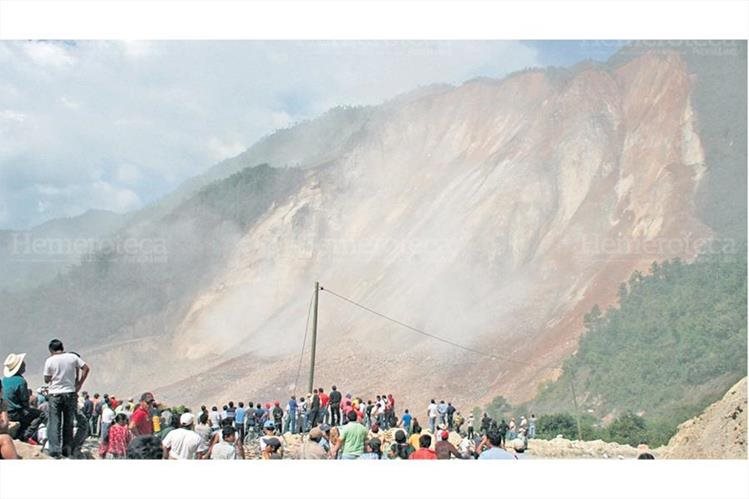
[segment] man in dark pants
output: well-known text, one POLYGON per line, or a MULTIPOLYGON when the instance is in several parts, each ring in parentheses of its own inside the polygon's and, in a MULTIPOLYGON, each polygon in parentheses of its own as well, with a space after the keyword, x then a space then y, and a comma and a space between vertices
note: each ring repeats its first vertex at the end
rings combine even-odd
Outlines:
POLYGON ((314 388, 313 393, 312 401, 310 406, 308 420, 309 422, 308 427, 309 429, 313 428, 317 425, 319 421, 320 409, 320 398, 318 394, 318 390, 314 388))
POLYGON ((61 340, 53 339, 49 345, 50 356, 45 363, 44 370, 44 381, 48 384, 49 416, 48 436, 50 457, 57 459, 63 456, 72 456, 75 443, 73 432, 74 421, 77 416, 77 395, 90 372, 89 366, 79 357, 71 353, 66 353, 61 340))
POLYGON ((331 414, 331 426, 336 426, 340 425, 341 421, 341 416, 340 405, 342 398, 342 396, 335 385, 333 385, 329 397, 329 402, 331 414))
POLYGON ((43 412, 35 408, 31 407, 28 386, 23 376, 26 369, 25 354, 11 354, 5 359, 2 383, 3 398, 7 402, 9 419, 20 424, 17 434, 17 438, 33 445, 36 444, 35 438, 38 428, 46 419, 43 412))

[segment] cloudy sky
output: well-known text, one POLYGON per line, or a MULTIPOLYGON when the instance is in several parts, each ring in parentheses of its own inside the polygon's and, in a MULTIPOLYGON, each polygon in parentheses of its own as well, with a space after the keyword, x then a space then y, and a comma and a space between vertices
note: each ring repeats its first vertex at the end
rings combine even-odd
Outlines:
POLYGON ((121 212, 134 210, 163 196, 189 177, 203 171, 220 160, 240 153, 262 136, 323 112, 330 107, 347 104, 375 104, 420 85, 443 82, 457 84, 477 76, 499 77, 527 66, 569 65, 587 57, 605 60, 616 47, 580 42, 233 42, 156 42, 94 41, 76 42, 0 41, 0 228, 24 229, 52 218, 77 215, 92 208, 121 212))

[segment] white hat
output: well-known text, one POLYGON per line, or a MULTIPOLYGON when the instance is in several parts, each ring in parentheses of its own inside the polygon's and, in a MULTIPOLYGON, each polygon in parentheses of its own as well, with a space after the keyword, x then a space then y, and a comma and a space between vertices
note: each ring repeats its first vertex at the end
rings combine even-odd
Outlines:
POLYGON ((4 369, 3 373, 5 377, 9 377, 13 376, 17 373, 24 361, 26 353, 19 354, 15 354, 11 353, 6 358, 4 364, 4 369))
POLYGON ((194 416, 190 413, 185 413, 181 415, 180 420, 180 425, 183 426, 191 426, 194 422, 194 416))

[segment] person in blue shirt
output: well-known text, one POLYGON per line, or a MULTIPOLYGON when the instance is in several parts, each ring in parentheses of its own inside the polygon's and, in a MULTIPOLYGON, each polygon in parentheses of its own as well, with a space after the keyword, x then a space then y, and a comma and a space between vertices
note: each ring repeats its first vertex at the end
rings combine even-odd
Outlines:
POLYGON ((287 431, 289 431, 293 434, 297 434, 297 427, 296 418, 298 407, 296 396, 292 395, 288 403, 287 408, 287 431))
POLYGON ((412 415, 410 414, 408 409, 406 409, 401 419, 402 423, 402 427, 405 432, 407 436, 410 435, 411 424, 412 420, 412 415))
POLYGON ((239 441, 244 443, 245 431, 245 418, 246 410, 243 402, 239 402, 237 408, 235 412, 235 419, 236 427, 238 431, 239 435, 239 441))

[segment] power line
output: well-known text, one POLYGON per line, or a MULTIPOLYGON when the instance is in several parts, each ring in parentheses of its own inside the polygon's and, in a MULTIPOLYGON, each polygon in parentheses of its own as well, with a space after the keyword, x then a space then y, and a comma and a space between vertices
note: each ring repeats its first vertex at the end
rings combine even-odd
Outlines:
POLYGON ((529 365, 529 363, 518 361, 504 357, 478 350, 455 342, 429 333, 379 312, 368 307, 349 298, 339 294, 327 288, 321 286, 320 289, 340 299, 382 318, 397 324, 418 334, 423 335, 466 351, 496 360, 500 359, 524 365, 529 365))
POLYGON ((303 359, 304 351, 306 345, 306 341, 308 332, 310 319, 312 304, 314 298, 314 294, 310 297, 310 302, 308 308, 308 312, 303 342, 299 360, 297 372, 294 384, 294 388, 293 392, 296 393, 296 389, 298 385, 298 381, 300 376, 303 359))

